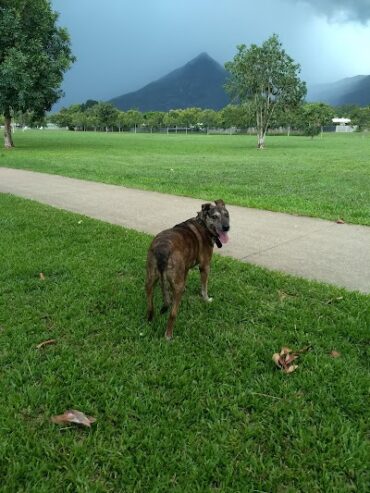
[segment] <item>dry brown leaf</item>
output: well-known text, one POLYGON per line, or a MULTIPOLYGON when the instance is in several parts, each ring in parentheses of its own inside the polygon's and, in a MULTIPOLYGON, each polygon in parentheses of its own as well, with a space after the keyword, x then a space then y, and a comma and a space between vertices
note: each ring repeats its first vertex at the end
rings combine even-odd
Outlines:
POLYGON ((278 290, 279 301, 282 302, 287 298, 292 298, 296 297, 296 295, 284 292, 283 290, 278 290))
POLYGON ((73 423, 85 426, 90 428, 92 423, 96 422, 96 418, 90 416, 86 416, 84 413, 77 410, 67 410, 61 415, 53 416, 51 419, 52 422, 58 424, 64 424, 73 423))
POLYGON ((291 373, 295 371, 299 366, 291 363, 297 359, 298 359, 299 355, 310 350, 312 346, 307 346, 300 350, 292 352, 294 351, 287 347, 282 347, 280 353, 273 353, 272 359, 275 363, 283 372, 287 373, 291 373))
POLYGON ((282 347, 281 352, 280 350, 280 355, 283 356, 290 354, 293 351, 290 348, 286 347, 282 347))
POLYGON ((282 367, 282 365, 281 358, 279 353, 274 353, 272 357, 272 359, 275 363, 277 366, 282 367))
POLYGON ((40 272, 39 276, 40 280, 45 281, 46 279, 46 278, 43 272, 40 272))
POLYGON ((283 291, 279 290, 278 293, 279 299, 281 302, 285 300, 288 296, 287 293, 286 293, 283 291))
POLYGON ((288 368, 288 366, 285 360, 285 358, 278 353, 275 353, 272 358, 275 363, 280 369, 284 370, 288 368))
POLYGON ((344 299, 344 297, 342 296, 334 298, 328 300, 326 303, 327 304, 331 304, 336 301, 340 301, 344 299))
POLYGON ((301 354, 307 352, 311 349, 312 346, 308 345, 310 346, 307 346, 295 352, 295 354, 301 354))
POLYGON ((298 355, 293 353, 294 354, 290 354, 286 355, 285 359, 285 363, 286 365, 290 365, 292 362, 298 358, 298 355))
POLYGON ((341 356, 341 353, 335 350, 331 351, 330 355, 334 358, 337 358, 341 356))
POLYGON ((54 339, 48 339, 50 340, 46 340, 40 343, 35 347, 38 349, 39 349, 45 346, 55 344, 57 341, 54 339))
POLYGON ((290 365, 289 367, 283 370, 286 373, 291 373, 295 371, 298 367, 298 365, 290 365))

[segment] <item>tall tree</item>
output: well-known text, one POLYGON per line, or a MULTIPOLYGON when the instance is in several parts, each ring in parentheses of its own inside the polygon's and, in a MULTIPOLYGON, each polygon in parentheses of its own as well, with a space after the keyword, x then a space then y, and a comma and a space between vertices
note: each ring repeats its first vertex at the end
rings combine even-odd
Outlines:
POLYGON ((35 115, 42 116, 62 95, 60 88, 64 73, 75 60, 71 52, 69 35, 65 29, 57 25, 58 14, 53 11, 49 0, 1 0, 0 5, 0 113, 4 115, 4 143, 6 148, 14 147, 11 131, 11 118, 14 113, 20 111, 32 111, 35 115))
POLYGON ((112 104, 105 102, 101 102, 91 107, 91 113, 97 117, 98 124, 100 128, 105 128, 106 132, 107 132, 115 126, 117 126, 117 120, 119 112, 112 104))
POLYGON ((236 103, 242 103, 249 101, 253 106, 256 119, 257 135, 257 148, 264 148, 265 136, 273 114, 277 108, 289 109, 298 105, 302 102, 306 94, 306 84, 299 79, 300 67, 283 49, 278 37, 275 33, 260 46, 253 44, 248 48, 244 44, 237 47, 237 52, 232 61, 226 63, 225 68, 231 75, 225 87, 236 103))
POLYGON ((305 135, 313 137, 323 132, 323 126, 332 124, 332 118, 336 115, 333 107, 327 104, 323 103, 307 103, 300 109, 301 121, 301 125, 304 131, 305 135))

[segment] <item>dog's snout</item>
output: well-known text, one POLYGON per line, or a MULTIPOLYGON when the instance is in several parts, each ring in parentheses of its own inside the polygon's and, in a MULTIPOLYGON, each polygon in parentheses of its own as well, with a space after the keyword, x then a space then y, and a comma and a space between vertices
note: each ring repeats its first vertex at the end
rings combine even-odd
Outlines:
POLYGON ((225 232, 229 231, 230 227, 227 225, 223 225, 222 228, 223 231, 225 232))

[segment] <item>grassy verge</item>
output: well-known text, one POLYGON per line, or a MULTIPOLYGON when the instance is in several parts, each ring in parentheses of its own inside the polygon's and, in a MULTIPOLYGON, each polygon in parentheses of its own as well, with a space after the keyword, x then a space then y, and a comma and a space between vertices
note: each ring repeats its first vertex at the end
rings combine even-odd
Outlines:
POLYGON ((175 329, 175 339, 171 344, 164 341, 165 318, 157 316, 152 326, 144 322, 145 304, 143 293, 145 257, 150 237, 9 196, 0 196, 1 255, 0 288, 0 488, 2 492, 180 492, 333 492, 368 491, 369 448, 366 439, 369 411, 366 395, 368 389, 369 297, 281 275, 215 256, 209 287, 215 303, 206 306, 198 296, 199 284, 197 272, 191 273, 175 329), (312 351, 301 356, 297 372, 287 376, 275 368, 270 356, 284 345, 299 348, 312 344, 312 351), (50 423, 50 417, 72 407, 98 418, 91 430, 63 427, 50 423), (57 344, 37 350, 35 345, 53 337, 57 344), (338 359, 329 355, 334 349, 342 354, 338 359))
POLYGON ((232 204, 318 217, 336 220, 340 217, 348 222, 370 225, 370 168, 369 164, 370 138, 367 134, 329 135, 312 140, 306 137, 267 137, 268 148, 261 152, 255 150, 255 136, 224 136, 104 134, 99 132, 17 132, 15 138, 17 147, 13 152, 0 152, 0 165, 28 169, 151 190, 212 200, 219 197, 232 204))

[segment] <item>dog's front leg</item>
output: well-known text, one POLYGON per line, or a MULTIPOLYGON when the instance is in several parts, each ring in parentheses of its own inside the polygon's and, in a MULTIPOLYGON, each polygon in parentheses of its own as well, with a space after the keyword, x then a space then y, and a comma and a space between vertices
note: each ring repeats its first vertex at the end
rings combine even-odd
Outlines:
POLYGON ((204 300, 208 302, 212 302, 214 298, 210 298, 208 295, 208 278, 210 269, 210 265, 209 264, 207 265, 203 265, 199 267, 201 279, 201 293, 204 300))

